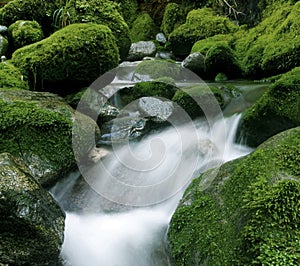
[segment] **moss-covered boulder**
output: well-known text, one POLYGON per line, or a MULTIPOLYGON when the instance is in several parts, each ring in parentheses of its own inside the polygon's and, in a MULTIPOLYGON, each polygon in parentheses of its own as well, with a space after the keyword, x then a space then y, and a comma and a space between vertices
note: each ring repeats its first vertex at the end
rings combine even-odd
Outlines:
POLYGON ((197 117, 205 115, 214 116, 216 111, 221 110, 217 107, 223 107, 224 103, 222 92, 219 88, 212 86, 208 87, 207 85, 203 84, 204 85, 199 85, 188 88, 181 89, 177 91, 172 99, 172 101, 179 105, 183 109, 187 112, 189 116, 193 119, 197 117))
POLYGON ((33 265, 37 266, 44 265, 61 265, 59 262, 59 256, 64 235, 64 213, 48 192, 41 187, 29 173, 24 166, 20 165, 15 157, 3 152, 0 156, 0 219, 0 260, 2 265, 33 265))
POLYGON ((8 152, 21 158, 26 166, 30 169, 31 173, 42 185, 47 186, 62 176, 72 168, 76 163, 74 157, 74 152, 76 156, 84 155, 93 147, 94 143, 88 136, 97 129, 95 122, 87 117, 79 113, 75 114, 73 109, 66 104, 62 99, 53 94, 20 90, 0 89, 0 153, 8 152), (72 130, 74 138, 82 140, 76 142, 80 145, 73 152, 72 143, 72 130), (77 126, 73 128, 75 118, 77 126))
POLYGON ((255 147, 270 137, 284 130, 300 125, 300 70, 300 66, 281 76, 281 78, 271 86, 269 90, 251 107, 244 113, 240 127, 240 137, 249 145, 255 147))
POLYGON ((35 21, 31 21, 19 20, 9 26, 8 30, 9 30, 12 42, 13 48, 16 49, 20 48, 26 45, 34 43, 40 41, 44 38, 44 35, 41 26, 35 21))
POLYGON ((169 36, 169 47, 171 48, 175 55, 182 56, 187 56, 190 52, 192 47, 195 42, 202 39, 219 34, 224 34, 237 31, 237 26, 227 18, 224 16, 219 16, 211 9, 207 8, 203 8, 190 11, 187 16, 185 24, 182 25, 175 29, 169 36))
POLYGON ((144 12, 140 14, 139 14, 135 21, 134 21, 132 25, 131 32, 132 41, 134 42, 143 41, 154 40, 157 33, 158 33, 158 29, 153 20, 148 13, 144 12))
POLYGON ((174 85, 163 81, 162 82, 158 81, 148 81, 144 82, 140 82, 135 84, 134 86, 129 88, 125 88, 119 91, 120 96, 122 105, 124 106, 142 97, 158 97, 166 99, 170 99, 174 96, 177 89, 178 88, 174 85))
POLYGON ((166 36, 167 38, 173 30, 177 28, 185 22, 185 18, 183 9, 177 4, 175 3, 169 3, 166 7, 164 12, 163 21, 162 19, 161 29, 166 36))
MULTIPOLYGON (((191 51, 193 53, 201 53, 204 57, 204 64, 205 62, 203 77, 207 79, 212 79, 219 73, 225 73, 229 79, 240 77, 242 73, 236 56, 234 50, 230 46, 231 39, 230 36, 222 35, 217 35, 200 41, 199 41, 194 44, 191 51)), ((199 71, 203 73, 203 67, 199 65, 199 71)))
POLYGON ((67 2, 65 8, 69 13, 70 21, 72 23, 85 23, 89 22, 106 25, 110 28, 116 39, 119 50, 120 58, 125 59, 128 53, 131 43, 129 27, 128 26, 119 12, 117 3, 107 0, 71 0, 67 2))
POLYGON ((13 89, 18 89, 29 90, 29 86, 27 81, 24 80, 24 77, 18 68, 17 68, 8 61, 7 61, 0 63, 0 78, 1 82, 0 87, 2 89, 8 88, 13 89))
POLYGON ((149 80, 154 79, 165 77, 173 78, 175 80, 180 80, 180 78, 181 70, 179 65, 165 60, 156 59, 154 60, 145 60, 138 64, 134 71, 134 75, 133 76, 134 80, 139 81, 149 80))
POLYGON ((8 26, 12 24, 18 20, 34 20, 38 22, 43 28, 46 32, 50 32, 50 29, 52 21, 52 15, 55 10, 60 7, 59 4, 60 1, 56 0, 43 1, 35 0, 13 0, 8 2, 5 6, 0 9, 0 24, 3 25, 8 26))
MULTIPOLYGON (((119 59, 119 54, 115 39, 111 31, 107 26, 90 23, 84 24, 72 24, 56 32, 49 37, 39 42, 21 48, 14 52, 12 56, 12 60, 13 64, 20 68, 23 73, 28 76, 30 84, 32 89, 41 89, 45 88, 48 90, 55 89, 59 93, 58 88, 64 88, 66 83, 71 84, 75 87, 82 85, 88 85, 96 79, 102 74, 118 65, 119 59)), ((62 90, 60 93, 65 94, 62 90)))
POLYGON ((299 244, 300 238, 300 178, 300 128, 298 127, 275 136, 264 143, 248 156, 225 164, 219 169, 209 170, 193 181, 186 191, 171 221, 168 235, 174 260, 174 265, 222 265, 226 266, 239 265, 298 265, 300 260, 300 248, 299 244))
POLYGON ((279 4, 275 3, 267 8, 264 12, 264 17, 261 23, 255 27, 248 30, 242 30, 236 34, 236 40, 235 48, 238 56, 244 68, 245 74, 247 76, 257 78, 275 75, 288 71, 300 65, 299 44, 300 46, 299 28, 300 2, 294 4, 288 1, 279 4))

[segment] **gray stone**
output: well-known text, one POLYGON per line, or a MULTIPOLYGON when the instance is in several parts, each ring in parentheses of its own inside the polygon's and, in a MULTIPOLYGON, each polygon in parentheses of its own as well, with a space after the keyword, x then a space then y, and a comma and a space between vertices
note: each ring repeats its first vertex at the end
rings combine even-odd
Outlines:
POLYGON ((189 69, 195 73, 199 75, 203 74, 205 71, 205 56, 198 52, 196 52, 189 55, 189 56, 185 58, 181 64, 181 66, 186 68, 189 69))
POLYGON ((1 35, 0 36, 0 56, 5 55, 8 49, 9 44, 7 39, 1 35))
POLYGON ((156 36, 156 41, 158 41, 160 43, 165 44, 167 40, 164 34, 162 33, 158 33, 156 36))
POLYGON ((153 41, 141 41, 140 42, 132 43, 131 47, 130 48, 129 53, 126 60, 129 61, 135 61, 142 60, 143 58, 148 56, 149 57, 155 56, 156 51, 156 47, 153 41))

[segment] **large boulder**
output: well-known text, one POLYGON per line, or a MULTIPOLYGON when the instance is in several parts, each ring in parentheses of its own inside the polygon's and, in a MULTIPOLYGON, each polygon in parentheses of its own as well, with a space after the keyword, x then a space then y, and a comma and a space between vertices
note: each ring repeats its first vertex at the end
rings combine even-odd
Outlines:
POLYGON ((67 94, 63 91, 58 91, 67 87, 71 87, 70 82, 73 87, 79 86, 88 85, 96 79, 102 74, 118 65, 119 59, 119 54, 115 39, 111 31, 107 26, 90 23, 84 24, 72 24, 56 32, 49 37, 39 42, 21 48, 14 52, 12 56, 12 61, 15 66, 19 67, 24 74, 28 76, 32 90, 45 88, 48 90, 54 90, 61 94, 67 94), (70 86, 64 86, 67 82, 70 86))
POLYGON ((131 43, 129 27, 128 26, 119 12, 118 13, 119 8, 117 4, 111 1, 107 0, 83 0, 79 1, 75 0, 66 1, 68 2, 65 7, 68 12, 70 20, 70 23, 85 23, 90 22, 94 23, 101 24, 108 26, 111 30, 116 39, 119 50, 120 58, 125 59, 128 53, 131 43))
POLYGON ((269 90, 251 107, 243 114, 242 121, 240 127, 240 134, 239 138, 241 139, 250 146, 256 147, 257 146, 270 137, 284 130, 300 125, 300 84, 300 66, 281 76, 281 78, 271 86, 269 90))
POLYGON ((196 41, 212 36, 219 34, 224 34, 237 31, 237 27, 234 23, 224 16, 219 16, 211 9, 207 8, 203 8, 190 11, 187 16, 185 24, 182 25, 175 29, 169 36, 169 46, 175 55, 180 56, 187 56, 190 52, 193 45, 196 41))
POLYGON ((299 45, 300 47, 299 28, 300 2, 295 4, 290 1, 285 1, 281 3, 275 3, 265 10, 263 21, 255 27, 248 29, 239 31, 235 36, 237 40, 235 44, 236 51, 244 70, 246 76, 257 78, 275 75, 289 71, 300 64, 299 45))
POLYGON ((95 140, 90 138, 91 132, 95 132, 98 128, 93 120, 77 112, 76 112, 59 97, 51 93, 33 92, 21 90, 0 89, 0 153, 8 152, 21 158, 26 166, 30 169, 31 174, 44 186, 50 185, 69 171, 76 164, 74 155, 78 158, 86 154, 93 148, 95 140), (72 132, 73 138, 81 140, 76 142, 80 144, 73 152, 72 143, 72 132), (76 125, 73 124, 76 119, 76 125))
POLYGON ((9 26, 9 30, 12 41, 12 45, 15 50, 29 44, 31 44, 42 40, 44 36, 41 26, 35 21, 31 21, 19 20, 9 26))
POLYGON ((48 192, 42 188, 22 165, 12 155, 3 152, 0 156, 0 217, 0 259, 1 265, 33 265, 37 266, 44 265, 61 265, 59 261, 59 256, 64 235, 64 214, 58 205, 48 192))
POLYGON ((17 68, 8 61, 7 61, 0 63, 0 78, 1 82, 0 87, 2 89, 8 88, 13 89, 20 89, 29 90, 29 86, 27 81, 25 81, 24 77, 18 68, 17 68))
POLYGON ((225 164, 219 169, 213 169, 209 170, 193 181, 188 188, 172 218, 168 234, 174 265, 222 265, 226 266, 237 265, 298 265, 300 260, 300 232, 299 228, 300 224, 300 178, 300 128, 298 127, 279 134, 268 140, 248 156, 225 164))
POLYGON ((135 21, 133 23, 131 30, 131 34, 133 42, 145 41, 154 40, 156 35, 158 32, 157 26, 155 24, 153 20, 148 13, 142 13, 140 14, 139 14, 135 21))

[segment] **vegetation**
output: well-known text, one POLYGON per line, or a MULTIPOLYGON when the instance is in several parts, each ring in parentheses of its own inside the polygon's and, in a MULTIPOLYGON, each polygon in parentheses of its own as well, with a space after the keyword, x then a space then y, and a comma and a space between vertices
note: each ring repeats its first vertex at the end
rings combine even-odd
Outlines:
POLYGON ((278 134, 266 142, 249 156, 225 164, 219 169, 211 169, 193 181, 186 191, 184 196, 171 221, 169 236, 173 257, 176 265, 279 265, 297 265, 299 261, 300 219, 299 205, 300 193, 299 172, 300 138, 300 127, 278 134))
POLYGON ((28 77, 32 90, 43 89, 45 83, 50 82, 54 83, 56 87, 58 82, 75 81, 88 85, 96 79, 102 74, 118 65, 119 60, 118 49, 116 45, 115 39, 111 31, 107 26, 89 23, 87 24, 72 24, 56 32, 49 37, 37 43, 32 44, 19 49, 13 54, 12 59, 13 64, 20 68, 23 74, 28 77))

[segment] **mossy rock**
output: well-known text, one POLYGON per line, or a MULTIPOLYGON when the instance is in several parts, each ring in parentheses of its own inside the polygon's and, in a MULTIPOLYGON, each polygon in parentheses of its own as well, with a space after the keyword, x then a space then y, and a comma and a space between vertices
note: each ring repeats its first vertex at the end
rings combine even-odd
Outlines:
POLYGON ((8 2, 5 6, 0 9, 0 25, 4 25, 8 27, 10 25, 19 20, 34 20, 38 22, 42 27, 45 32, 49 33, 50 31, 52 20, 52 15, 55 10, 59 7, 59 1, 57 0, 42 1, 34 0, 14 0, 8 2))
POLYGON ((172 99, 172 101, 179 105, 192 119, 205 115, 214 116, 216 110, 221 110, 220 107, 223 107, 224 103, 222 92, 219 88, 212 86, 208 86, 204 84, 203 85, 199 85, 188 88, 181 89, 177 91, 172 99))
POLYGON ((11 89, 18 89, 29 90, 29 86, 27 82, 18 68, 17 68, 8 61, 7 61, 0 63, 0 78, 1 82, 0 87, 2 89, 10 88, 11 89))
POLYGON ((253 147, 257 146, 270 137, 284 130, 300 125, 300 108, 299 110, 300 102, 300 67, 298 67, 289 72, 284 75, 282 75, 280 79, 272 85, 268 91, 251 107, 244 113, 240 127, 240 134, 239 138, 241 138, 249 145, 253 147))
POLYGON ((40 41, 44 38, 44 35, 41 26, 35 21, 31 21, 19 20, 9 26, 9 30, 14 50, 15 50, 24 46, 40 41))
POLYGON ((145 60, 138 64, 134 72, 134 78, 138 80, 151 79, 155 79, 163 77, 169 77, 175 79, 173 80, 177 80, 180 78, 180 74, 181 70, 179 65, 172 62, 171 62, 164 60, 154 59, 156 60, 145 60))
POLYGON ((94 121, 81 114, 76 112, 59 97, 51 93, 33 92, 22 90, 18 90, 0 89, 0 153, 8 152, 21 158, 30 170, 32 175, 44 186, 50 185, 73 168, 76 163, 74 156, 82 156, 87 153, 94 146, 94 139, 89 139, 90 132, 96 132, 97 127, 94 121), (81 140, 76 142, 80 144, 73 152, 72 143, 72 137, 81 140), (76 127, 73 125, 76 120, 76 127))
POLYGON ((0 230, 0 260, 2 265, 33 265, 37 266, 44 265, 61 265, 59 257, 64 236, 64 221, 65 215, 58 205, 48 192, 41 187, 29 173, 27 169, 19 163, 17 159, 7 153, 2 153, 0 156, 0 183, 1 187, 0 210, 1 223, 0 230))
POLYGON ((211 9, 207 8, 203 8, 190 11, 187 16, 185 24, 180 26, 172 32, 169 36, 169 46, 175 55, 182 56, 187 56, 190 52, 193 44, 199 40, 219 34, 225 34, 237 31, 238 27, 232 22, 224 16, 219 16, 211 9))
MULTIPOLYGON (((115 39, 111 31, 107 26, 90 23, 84 24, 72 24, 56 32, 49 37, 41 41, 21 48, 14 52, 12 56, 12 60, 13 64, 20 68, 23 74, 28 76, 31 88, 40 90, 47 87, 47 91, 57 87, 64 88, 66 83, 73 83, 73 86, 83 87, 84 85, 88 85, 96 79, 102 74, 117 66, 119 61, 119 57, 118 50, 115 39)), ((61 94, 65 94, 62 90, 61 94)))
POLYGON ((222 73, 226 74, 228 78, 232 79, 234 78, 241 77, 242 73, 236 56, 234 50, 230 48, 228 38, 221 39, 222 35, 218 35, 204 40, 201 40, 195 43, 192 48, 192 53, 197 52, 202 53, 205 57, 205 65, 204 78, 209 79, 213 79, 218 73, 222 73))
POLYGON ((164 81, 145 81, 147 82, 142 82, 136 83, 133 87, 129 88, 125 88, 119 91, 122 105, 125 106, 130 103, 142 97, 157 97, 166 99, 170 99, 174 96, 177 89, 175 85, 168 83, 164 81))
POLYGON ((158 29, 153 20, 148 13, 144 12, 140 14, 139 14, 135 21, 134 21, 132 25, 131 32, 132 41, 134 42, 143 41, 154 40, 157 33, 158 33, 158 29))
POLYGON ((236 33, 236 40, 235 48, 240 61, 244 68, 245 75, 249 77, 259 78, 271 76, 286 72, 292 69, 300 64, 300 57, 299 50, 300 43, 299 30, 299 12, 300 4, 299 2, 293 5, 289 0, 283 3, 270 5, 265 11, 263 20, 256 27, 236 33))
POLYGON ((5 37, 1 35, 0 36, 0 56, 4 56, 6 55, 9 48, 9 43, 6 37, 5 37))
POLYGON ((174 3, 169 3, 166 7, 164 13, 163 20, 161 25, 161 29, 166 36, 167 38, 173 30, 177 28, 185 22, 185 17, 184 12, 180 6, 178 4, 174 3))
POLYGON ((222 265, 226 266, 239 265, 297 265, 300 260, 300 232, 299 228, 300 222, 300 167, 300 127, 283 132, 271 138, 259 147, 251 154, 243 158, 224 164, 218 169, 209 170, 193 181, 189 186, 171 220, 168 236, 175 265, 222 265))
POLYGON ((89 22, 106 25, 110 28, 116 39, 119 50, 120 58, 125 59, 127 55, 130 48, 131 43, 129 27, 124 20, 122 16, 118 11, 119 8, 117 4, 111 1, 107 0, 68 0, 65 9, 70 13, 70 23, 85 23, 89 22))

